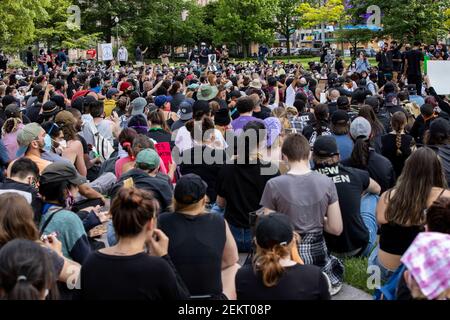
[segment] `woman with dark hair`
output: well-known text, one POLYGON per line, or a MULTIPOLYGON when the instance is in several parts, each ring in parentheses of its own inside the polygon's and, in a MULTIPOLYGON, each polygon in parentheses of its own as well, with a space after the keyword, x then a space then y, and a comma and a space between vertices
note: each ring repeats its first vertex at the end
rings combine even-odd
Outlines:
POLYGON ((391 118, 391 123, 392 131, 388 134, 382 136, 381 141, 382 145, 381 150, 382 155, 389 159, 392 164, 397 177, 400 176, 406 160, 410 155, 415 147, 415 143, 413 137, 405 133, 405 127, 407 124, 407 119, 404 112, 398 111, 393 114, 391 118))
POLYGON ((167 125, 166 121, 164 121, 164 115, 162 110, 158 109, 150 112, 147 116, 147 120, 149 128, 147 135, 150 138, 154 140, 158 143, 166 142, 170 144, 172 149, 173 146, 172 137, 170 129, 167 125))
POLYGON ((173 213, 162 214, 158 219, 158 224, 161 229, 170 238, 169 253, 175 265, 191 294, 191 298, 200 296, 204 299, 235 299, 235 274, 239 267, 237 263, 239 258, 236 244, 226 221, 219 216, 207 212, 206 206, 207 200, 207 190, 206 183, 197 174, 186 174, 178 181, 174 191, 173 213), (200 280, 198 274, 204 275, 200 280))
POLYGON ((144 114, 138 114, 140 115, 135 115, 131 117, 128 121, 128 128, 132 128, 133 129, 139 134, 147 134, 148 130, 148 126, 146 118, 144 114))
POLYGON ((236 279, 237 300, 330 300, 329 281, 319 267, 312 265, 306 265, 297 263, 291 253, 296 244, 293 227, 286 214, 272 213, 258 219, 255 231, 256 254, 251 265, 245 265, 237 272, 236 279))
POLYGON ((424 230, 426 219, 425 210, 430 207, 435 200, 441 197, 450 197, 450 191, 446 190, 447 185, 441 164, 437 155, 430 148, 424 147, 414 152, 407 160, 395 187, 382 194, 377 207, 377 221, 381 225, 379 246, 372 253, 369 259, 369 265, 375 265, 380 268, 382 280, 386 281, 400 265, 400 259, 417 235, 424 230))
POLYGON ((181 154, 179 161, 177 161, 182 175, 189 174, 195 174, 201 177, 208 185, 207 192, 207 204, 212 205, 215 203, 217 194, 215 189, 216 181, 219 171, 226 162, 226 154, 224 150, 215 148, 214 124, 210 118, 205 118, 201 121, 196 122, 192 119, 186 123, 186 127, 189 132, 194 142, 194 146, 181 154))
POLYGON ((424 140, 425 144, 436 152, 440 158, 446 176, 447 184, 450 185, 450 123, 446 119, 438 118, 431 123, 430 128, 425 134, 424 140))
POLYGON ((319 104, 314 107, 314 114, 316 121, 310 124, 304 128, 302 133, 308 140, 312 147, 318 136, 332 135, 331 130, 329 124, 329 110, 327 104, 319 104))
POLYGON ((186 299, 190 295, 183 282, 178 276, 168 254, 169 239, 162 231, 156 228, 157 214, 159 210, 158 203, 150 192, 134 188, 127 188, 123 187, 118 192, 112 203, 110 211, 112 215, 113 223, 119 242, 113 246, 105 248, 91 254, 84 264, 81 270, 81 299, 86 300, 173 300, 186 299))
POLYGON ((63 257, 61 250, 61 243, 56 236, 51 234, 46 236, 42 243, 39 237, 39 232, 33 219, 34 215, 32 208, 29 206, 24 197, 16 193, 5 193, 0 196, 0 249, 15 239, 24 239, 36 242, 44 248, 51 261, 52 267, 59 283, 67 288, 67 284, 75 286, 81 266, 75 262, 63 257))
POLYGON ((134 140, 138 134, 134 129, 130 128, 126 128, 121 131, 118 138, 119 142, 123 150, 127 152, 128 156, 120 159, 116 161, 115 166, 115 176, 119 179, 122 174, 124 165, 135 160, 135 156, 132 149, 133 144, 134 140))
POLYGON ((354 146, 350 158, 342 162, 343 165, 348 166, 367 171, 372 179, 376 181, 381 186, 381 193, 393 187, 395 183, 396 176, 391 162, 383 156, 377 153, 371 146, 372 129, 369 121, 362 117, 358 117, 350 124, 350 136, 354 142, 354 146))
POLYGON ((58 296, 56 285, 56 276, 50 260, 44 249, 34 242, 29 240, 17 239, 11 241, 2 247, 0 251, 0 298, 6 300, 56 300, 58 296))
POLYGON ((371 138, 373 145, 375 149, 378 153, 381 153, 381 136, 385 134, 386 134, 386 132, 383 125, 380 120, 379 120, 372 107, 368 105, 363 105, 359 110, 358 116, 365 118, 370 124, 372 129, 371 138))
POLYGON ((173 82, 168 92, 169 94, 172 98, 171 107, 171 111, 176 112, 178 111, 179 107, 180 104, 185 100, 185 96, 182 92, 182 86, 181 82, 177 81, 176 81, 174 82, 173 82))

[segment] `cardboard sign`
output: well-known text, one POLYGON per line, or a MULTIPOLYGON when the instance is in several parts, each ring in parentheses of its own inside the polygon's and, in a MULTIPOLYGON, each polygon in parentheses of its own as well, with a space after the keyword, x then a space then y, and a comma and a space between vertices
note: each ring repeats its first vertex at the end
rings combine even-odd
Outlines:
POLYGON ((429 60, 427 63, 427 73, 429 77, 432 86, 435 90, 438 95, 445 95, 450 94, 450 84, 448 76, 450 73, 450 61, 437 61, 429 60))

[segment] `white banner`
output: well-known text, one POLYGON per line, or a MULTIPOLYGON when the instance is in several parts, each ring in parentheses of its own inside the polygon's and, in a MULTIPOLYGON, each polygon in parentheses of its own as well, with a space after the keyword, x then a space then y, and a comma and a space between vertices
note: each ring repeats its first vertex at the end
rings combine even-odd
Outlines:
POLYGON ((105 61, 110 61, 114 59, 113 54, 113 50, 112 43, 103 43, 105 44, 101 44, 102 54, 102 60, 105 61))
POLYGON ((450 94, 450 83, 449 79, 450 71, 450 61, 435 61, 429 60, 427 67, 427 74, 429 77, 432 87, 434 88, 438 95, 445 95, 450 94))

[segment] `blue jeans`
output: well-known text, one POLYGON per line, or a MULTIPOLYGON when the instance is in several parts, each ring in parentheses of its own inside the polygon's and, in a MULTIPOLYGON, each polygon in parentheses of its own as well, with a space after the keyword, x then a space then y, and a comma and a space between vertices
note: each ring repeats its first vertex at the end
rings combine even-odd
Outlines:
POLYGON ((252 249, 252 234, 250 229, 240 228, 234 226, 230 224, 229 223, 229 227, 231 232, 232 233, 237 245, 238 249, 239 252, 243 253, 247 253, 251 251, 252 249))
POLYGON ((364 257, 368 257, 376 245, 377 233, 378 227, 376 219, 376 209, 377 203, 379 199, 379 196, 372 194, 367 194, 362 197, 360 211, 362 219, 365 225, 369 232, 369 242, 367 246, 360 255, 364 257))
POLYGON ((389 280, 392 275, 394 274, 395 270, 391 270, 387 268, 380 262, 378 258, 378 254, 379 246, 377 246, 372 252, 369 257, 368 262, 368 266, 377 266, 380 270, 381 284, 382 284, 389 280))

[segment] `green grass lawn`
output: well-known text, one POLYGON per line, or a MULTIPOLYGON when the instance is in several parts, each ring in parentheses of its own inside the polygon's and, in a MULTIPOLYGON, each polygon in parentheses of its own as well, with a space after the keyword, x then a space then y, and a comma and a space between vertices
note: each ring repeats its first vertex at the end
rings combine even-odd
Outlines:
POLYGON ((373 294, 373 290, 367 289, 367 280, 369 275, 366 273, 368 262, 368 258, 351 258, 343 260, 345 268, 344 278, 344 282, 354 287, 364 291, 369 294, 373 294))

